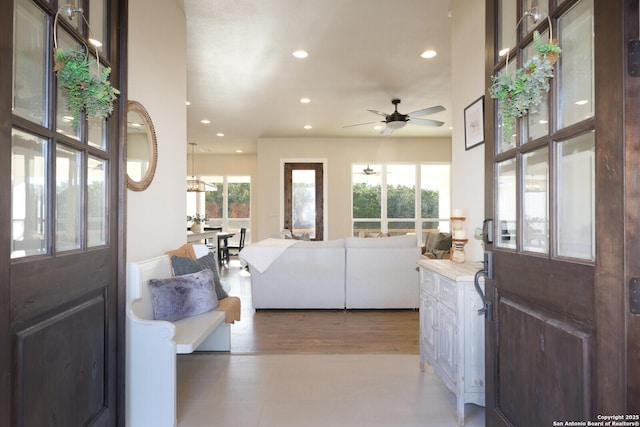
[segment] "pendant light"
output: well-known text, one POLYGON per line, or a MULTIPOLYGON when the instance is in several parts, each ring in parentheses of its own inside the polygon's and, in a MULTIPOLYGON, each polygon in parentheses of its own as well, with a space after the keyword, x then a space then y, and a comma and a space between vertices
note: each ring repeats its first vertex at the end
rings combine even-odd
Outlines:
POLYGON ((195 172, 195 159, 194 152, 196 143, 189 143, 191 146, 191 161, 192 165, 191 166, 192 179, 187 179, 187 192, 195 192, 214 191, 217 189, 214 187, 208 186, 205 182, 200 180, 196 179, 195 172))

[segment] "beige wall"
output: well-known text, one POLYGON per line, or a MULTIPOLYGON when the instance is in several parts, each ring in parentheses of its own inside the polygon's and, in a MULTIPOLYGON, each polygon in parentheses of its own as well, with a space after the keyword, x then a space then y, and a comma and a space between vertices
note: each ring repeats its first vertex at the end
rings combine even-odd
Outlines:
POLYGON ((255 241, 269 237, 282 229, 282 194, 283 190, 282 171, 282 161, 293 161, 310 160, 326 162, 327 198, 326 203, 327 239, 342 238, 351 235, 351 164, 355 162, 451 162, 451 141, 447 138, 419 139, 395 138, 328 139, 312 138, 270 138, 258 140, 258 155, 214 155, 196 154, 194 167, 198 175, 250 175, 252 183, 252 240, 255 241))
POLYGON ((137 0, 129 2, 128 79, 129 99, 138 101, 146 108, 154 124, 158 142, 158 163, 154 179, 148 189, 141 192, 127 191, 127 261, 133 261, 155 256, 186 242, 186 195, 185 188, 186 166, 186 151, 186 20, 182 0, 137 0))
POLYGON ((326 160, 327 193, 327 208, 326 215, 328 234, 328 239, 343 238, 351 234, 351 164, 355 162, 451 162, 451 144, 448 138, 417 139, 397 138, 324 139, 318 138, 270 138, 258 140, 257 171, 257 178, 254 182, 254 194, 257 195, 258 214, 253 223, 255 240, 263 239, 281 230, 281 207, 283 203, 281 198, 282 178, 281 160, 308 160, 312 159, 326 160))
MULTIPOLYGON (((468 261, 482 260, 483 249, 481 241, 472 239, 474 228, 481 227, 484 216, 484 144, 467 151, 465 150, 464 109, 479 97, 484 95, 485 19, 484 1, 451 0, 452 14, 452 113, 453 122, 452 141, 452 208, 461 208, 467 217, 465 228, 470 240, 465 248, 468 261)), ((484 103, 491 102, 490 98, 486 97, 484 103)))

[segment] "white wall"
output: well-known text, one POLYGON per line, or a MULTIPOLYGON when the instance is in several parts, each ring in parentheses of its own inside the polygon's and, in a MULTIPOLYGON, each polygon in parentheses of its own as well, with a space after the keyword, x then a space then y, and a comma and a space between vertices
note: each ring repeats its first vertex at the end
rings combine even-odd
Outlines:
MULTIPOLYGON (((451 0, 452 18, 452 109, 453 113, 452 150, 452 208, 461 208, 466 215, 465 230, 470 239, 465 249, 468 261, 482 260, 483 248, 480 241, 473 239, 474 228, 481 227, 484 216, 484 144, 466 151, 465 146, 464 117, 464 109, 479 97, 485 94, 484 81, 485 35, 485 1, 451 0)), ((491 102, 491 98, 485 97, 484 103, 491 102)))
POLYGON ((128 87, 129 99, 140 102, 147 110, 154 124, 158 142, 158 162, 154 178, 148 189, 141 192, 127 190, 127 261, 133 261, 159 255, 186 242, 186 194, 185 190, 186 164, 186 18, 182 0, 137 0, 129 2, 128 60, 128 87))

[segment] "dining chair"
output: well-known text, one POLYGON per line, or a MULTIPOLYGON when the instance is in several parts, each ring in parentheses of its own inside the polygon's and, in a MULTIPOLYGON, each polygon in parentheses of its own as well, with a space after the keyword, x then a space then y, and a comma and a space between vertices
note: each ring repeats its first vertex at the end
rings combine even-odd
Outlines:
POLYGON ((238 245, 229 244, 227 247, 227 261, 229 256, 239 256, 240 251, 243 249, 245 243, 246 233, 246 227, 245 229, 244 227, 240 229, 240 237, 238 245))

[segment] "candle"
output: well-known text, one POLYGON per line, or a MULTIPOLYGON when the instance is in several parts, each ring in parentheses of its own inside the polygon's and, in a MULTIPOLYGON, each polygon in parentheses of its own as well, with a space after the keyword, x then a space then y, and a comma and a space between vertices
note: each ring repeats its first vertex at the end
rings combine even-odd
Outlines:
POLYGON ((464 230, 455 230, 453 235, 454 239, 459 239, 461 240, 466 238, 466 235, 464 230))
POLYGON ((452 217, 459 218, 463 217, 463 211, 460 209, 453 209, 452 217))

